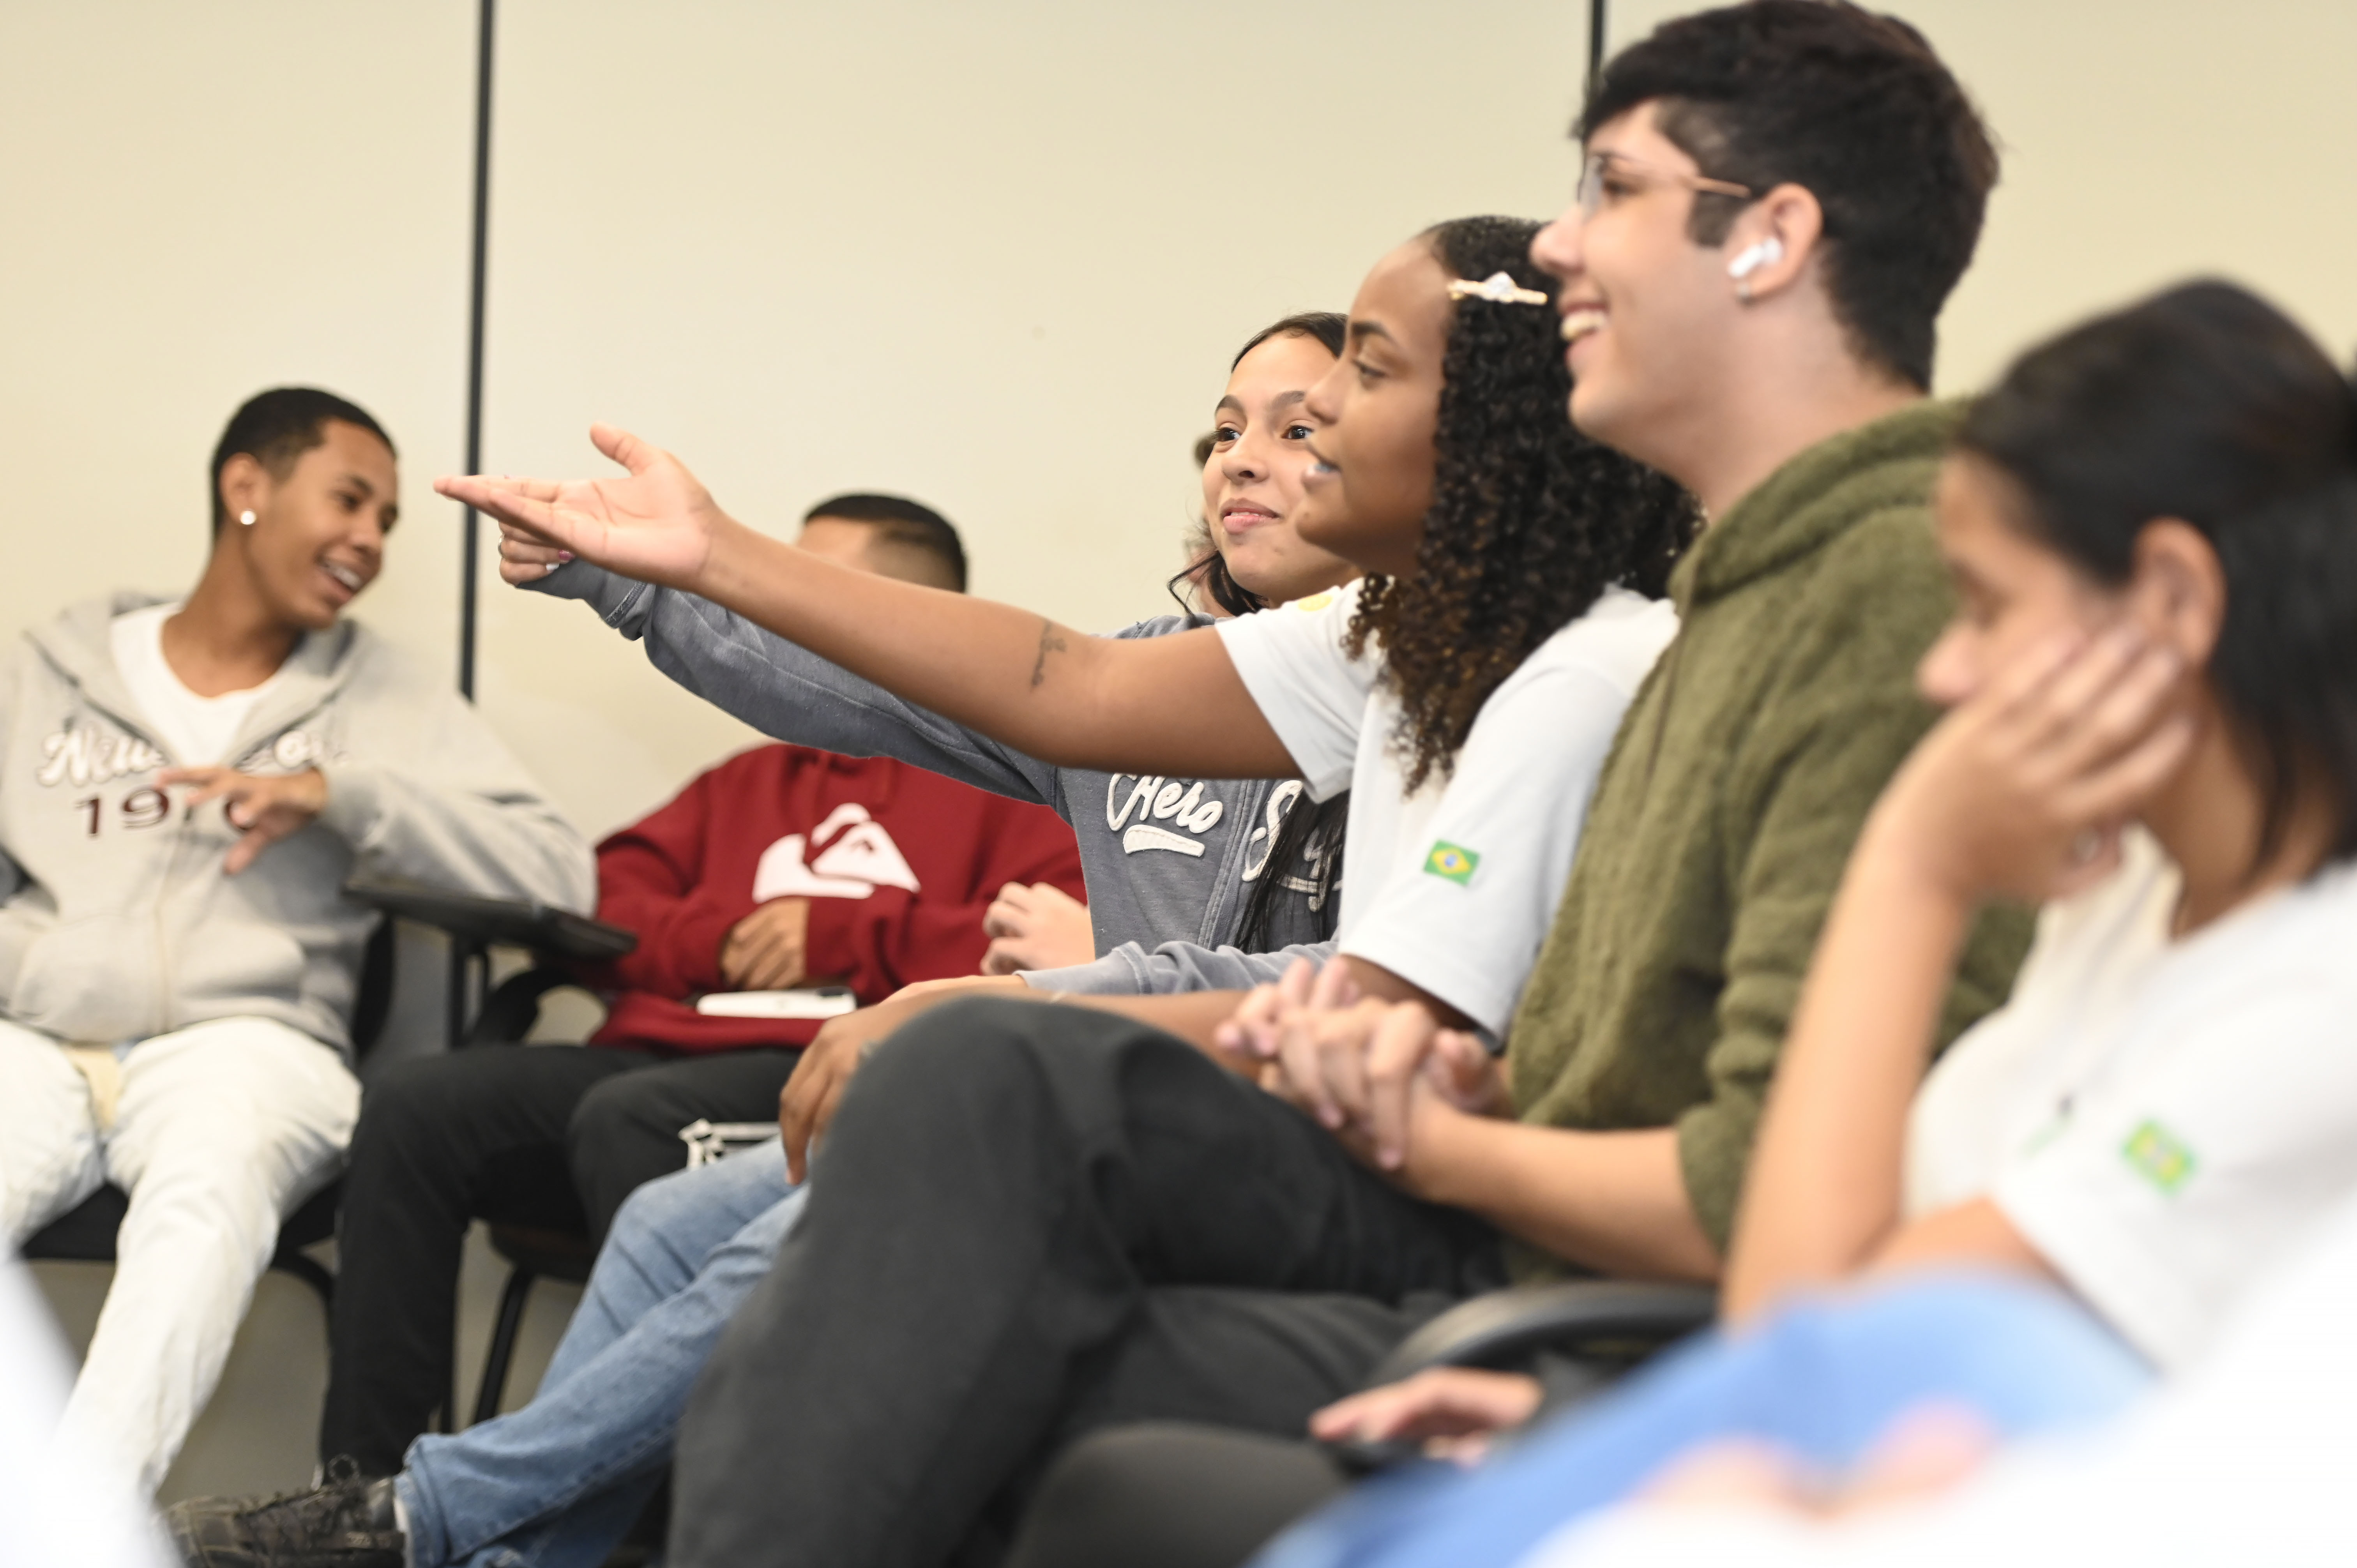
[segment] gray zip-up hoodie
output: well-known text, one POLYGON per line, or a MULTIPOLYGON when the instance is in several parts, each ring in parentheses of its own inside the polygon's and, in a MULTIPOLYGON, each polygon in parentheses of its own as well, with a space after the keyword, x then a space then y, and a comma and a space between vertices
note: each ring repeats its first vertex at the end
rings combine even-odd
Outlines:
POLYGON ((339 893, 355 866, 457 891, 534 899, 586 913, 595 903, 595 866, 587 843, 555 811, 471 707, 371 632, 349 621, 304 638, 249 716, 229 753, 241 771, 266 774, 319 768, 329 789, 320 820, 269 847, 240 875, 225 875, 221 860, 237 837, 218 800, 191 812, 156 789, 156 771, 180 761, 135 703, 114 663, 108 628, 113 616, 160 601, 149 595, 122 594, 82 604, 26 636, 0 672, 0 1014, 67 1040, 115 1044, 224 1016, 265 1015, 344 1049, 362 948, 377 915, 339 893))
MULTIPOLYGON (((1012 749, 897 696, 712 603, 688 594, 645 585, 576 560, 530 587, 586 602, 623 636, 642 641, 651 662, 689 691, 776 738, 854 756, 888 756, 1006 796, 1049 804, 1075 828, 1099 959, 1094 964, 1026 974, 1043 989, 1114 993, 1244 987, 1277 977, 1297 952, 1322 959, 1339 910, 1339 875, 1318 897, 1314 878, 1287 873, 1271 923, 1275 952, 1244 954, 1230 944, 1286 812, 1300 790, 1282 781, 1169 779, 1057 768, 1012 749)), ((1209 623, 1199 618, 1167 616, 1145 619, 1111 635, 1122 638, 1159 637, 1209 623)))

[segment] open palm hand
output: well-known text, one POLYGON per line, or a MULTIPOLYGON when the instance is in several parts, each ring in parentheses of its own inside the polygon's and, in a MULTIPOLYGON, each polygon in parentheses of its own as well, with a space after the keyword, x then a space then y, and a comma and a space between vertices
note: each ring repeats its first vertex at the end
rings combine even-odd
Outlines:
POLYGON ((674 456, 615 427, 597 424, 589 433, 598 450, 628 470, 623 477, 564 480, 489 476, 446 477, 436 481, 436 491, 499 519, 509 540, 567 553, 633 579, 694 591, 703 584, 718 534, 732 523, 702 484, 674 456))

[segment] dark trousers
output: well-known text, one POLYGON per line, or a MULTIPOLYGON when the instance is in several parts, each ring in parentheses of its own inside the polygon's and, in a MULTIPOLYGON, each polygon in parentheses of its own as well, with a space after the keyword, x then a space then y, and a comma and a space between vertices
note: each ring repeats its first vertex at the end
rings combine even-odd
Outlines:
POLYGON ((642 1184, 683 1167, 686 1150, 679 1133, 694 1122, 775 1123, 782 1090, 800 1058, 800 1049, 745 1048, 703 1056, 654 1059, 651 1067, 596 1084, 580 1097, 565 1134, 568 1164, 591 1238, 600 1247, 622 1203, 642 1184))
POLYGON ((329 1379, 319 1438, 322 1459, 350 1454, 368 1475, 391 1475, 451 1391, 457 1281, 465 1235, 474 1219, 601 1236, 615 1209, 635 1187, 684 1165, 679 1128, 695 1120, 769 1120, 798 1052, 759 1049, 682 1059, 606 1047, 481 1047, 401 1063, 368 1089, 350 1147, 339 1231, 329 1379))
POLYGON ((819 1151, 802 1221, 722 1340, 693 1398, 678 1441, 670 1561, 680 1567, 801 1563, 889 1568, 995 1560, 1045 1462, 1082 1434, 1145 1419, 1194 1420, 1297 1437, 1310 1411, 1356 1387, 1384 1351, 1450 1302, 1502 1280, 1496 1233, 1473 1217, 1409 1199, 1360 1165, 1315 1122, 1162 1032, 1091 1010, 985 999, 936 1008, 894 1036, 861 1069, 819 1151))
POLYGON ((1351 1477, 1315 1442, 1186 1423, 1149 1423, 1101 1432, 1076 1444, 1049 1469, 1026 1515, 1006 1568, 1239 1568, 1280 1530, 1346 1489, 1351 1477))

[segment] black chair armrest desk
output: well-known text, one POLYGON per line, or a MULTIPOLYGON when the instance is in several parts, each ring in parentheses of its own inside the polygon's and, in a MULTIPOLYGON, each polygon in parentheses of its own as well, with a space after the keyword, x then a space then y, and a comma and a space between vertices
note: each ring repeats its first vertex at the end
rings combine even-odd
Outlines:
POLYGON ((453 965, 447 1028, 450 1047, 519 1041, 530 1028, 541 995, 568 981, 558 962, 594 963, 621 958, 636 949, 637 935, 622 928, 536 901, 456 893, 389 879, 353 879, 345 886, 346 896, 391 916, 441 929, 451 939, 453 965), (485 995, 490 950, 497 945, 522 948, 533 954, 535 965, 485 995))
MULTIPOLYGON (((1704 1286, 1588 1279, 1509 1287, 1471 1298, 1434 1318, 1394 1348, 1367 1377, 1361 1387, 1372 1390, 1440 1366, 1519 1371, 1543 1369, 1546 1394, 1542 1414, 1584 1402, 1652 1355, 1715 1323, 1718 1305, 1717 1291, 1704 1286)), ((1331 1456, 1348 1471, 1363 1474, 1415 1459, 1422 1452, 1420 1443, 1345 1440, 1327 1444, 1331 1456)))
POLYGON ((1717 1314, 1717 1294, 1708 1287, 1608 1280, 1578 1280, 1512 1287, 1476 1296, 1437 1316, 1395 1348, 1369 1376, 1367 1387, 1394 1382, 1437 1365, 1511 1369, 1548 1350, 1575 1358, 1604 1351, 1640 1358, 1711 1325, 1717 1314))

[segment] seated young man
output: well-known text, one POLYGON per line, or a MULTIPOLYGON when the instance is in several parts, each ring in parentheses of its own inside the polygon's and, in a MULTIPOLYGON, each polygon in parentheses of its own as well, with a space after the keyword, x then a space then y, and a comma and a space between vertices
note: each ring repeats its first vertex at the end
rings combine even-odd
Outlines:
MULTIPOLYGON (((639 934, 637 950, 583 980, 610 995, 608 1017, 587 1047, 470 1050, 401 1063, 370 1089, 355 1134, 342 1224, 331 1377, 320 1436, 322 1460, 350 1454, 368 1474, 392 1475, 450 1387, 456 1286, 464 1232, 477 1215, 568 1230, 586 1224, 599 1239, 631 1189, 685 1164, 681 1130, 695 1122, 770 1122, 795 1062, 822 1021, 706 1014, 695 1004, 704 994, 842 984, 867 1005, 914 982, 975 973, 989 944, 985 914, 1009 883, 1082 891, 1072 830, 1046 807, 1008 800, 899 762, 773 745, 743 754, 698 777, 671 803, 598 846, 599 916, 639 934)), ((861 570, 962 590, 966 563, 955 531, 933 511, 896 497, 846 495, 811 509, 800 546, 861 570)))
POLYGON ((232 418, 211 460, 212 553, 183 601, 127 593, 79 607, 26 638, 0 681, 0 1219, 16 1245, 111 1180, 129 1191, 114 1278, 64 1420, 64 1435, 152 1493, 212 1389, 285 1214, 337 1174, 358 1106, 348 1029, 362 948, 377 917, 340 894, 356 869, 586 911, 594 889, 589 852, 464 700, 341 612, 379 573, 398 502, 394 450, 371 415, 326 392, 282 388, 256 396, 232 418))

